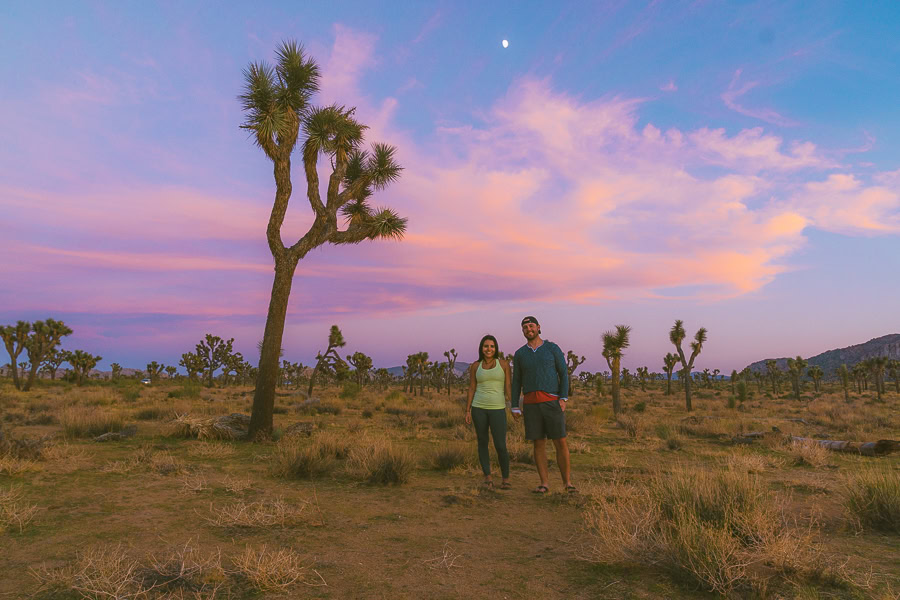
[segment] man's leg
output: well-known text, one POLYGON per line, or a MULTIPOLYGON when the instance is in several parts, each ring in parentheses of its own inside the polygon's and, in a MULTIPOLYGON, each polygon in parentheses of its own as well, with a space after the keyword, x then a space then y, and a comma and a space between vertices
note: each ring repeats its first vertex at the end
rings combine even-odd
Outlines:
POLYGON ((546 452, 546 439, 534 439, 534 458, 537 468, 542 486, 547 487, 549 481, 548 466, 546 452))
MULTIPOLYGON (((552 440, 556 450, 556 457, 563 483, 567 487, 571 485, 570 472, 570 456, 566 438, 561 438, 552 440)), ((546 471, 546 462, 545 464, 545 473, 546 471)))

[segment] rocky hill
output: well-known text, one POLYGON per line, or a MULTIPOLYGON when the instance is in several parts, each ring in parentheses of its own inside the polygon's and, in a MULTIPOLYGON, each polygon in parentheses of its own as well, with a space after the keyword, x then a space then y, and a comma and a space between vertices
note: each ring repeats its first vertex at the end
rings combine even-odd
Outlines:
MULTIPOLYGON (((871 357, 884 356, 895 359, 900 359, 900 333, 895 333, 872 339, 864 343, 824 352, 808 359, 809 366, 820 366, 827 377, 832 376, 836 370, 842 363, 850 367, 859 362, 871 357)), ((766 372, 765 362, 772 359, 764 359, 753 363, 748 367, 753 371, 766 372)), ((775 359, 779 369, 787 370, 787 357, 775 359)))

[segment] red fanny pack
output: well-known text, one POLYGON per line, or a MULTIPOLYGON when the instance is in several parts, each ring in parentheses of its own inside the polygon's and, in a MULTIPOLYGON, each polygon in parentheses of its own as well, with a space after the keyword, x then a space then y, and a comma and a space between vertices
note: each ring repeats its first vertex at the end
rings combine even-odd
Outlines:
POLYGON ((535 391, 524 395, 524 404, 535 404, 558 400, 558 396, 542 391, 535 391))

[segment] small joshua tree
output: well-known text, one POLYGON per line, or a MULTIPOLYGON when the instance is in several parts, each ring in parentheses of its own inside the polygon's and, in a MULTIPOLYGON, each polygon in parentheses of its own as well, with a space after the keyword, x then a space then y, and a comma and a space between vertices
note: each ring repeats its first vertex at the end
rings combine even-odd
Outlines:
POLYGON ((787 358, 788 367, 788 371, 791 377, 792 385, 796 400, 801 400, 802 380, 803 371, 809 363, 799 355, 795 358, 787 358))
POLYGON ((666 396, 671 395, 671 382, 674 368, 678 361, 678 357, 671 353, 667 353, 664 359, 663 371, 665 372, 667 378, 666 389, 666 396))
POLYGON ((808 368, 807 375, 813 380, 815 393, 818 394, 820 391, 820 382, 824 374, 822 368, 815 365, 808 368))
POLYGON ((691 374, 695 359, 700 353, 707 338, 707 330, 702 327, 696 332, 694 340, 690 343, 692 352, 688 360, 682 348, 682 343, 686 336, 682 320, 676 320, 674 325, 670 331, 669 339, 675 346, 677 350, 679 359, 682 365, 682 378, 684 381, 686 408, 687 412, 692 410, 691 395, 691 374))
POLYGON ((585 360, 584 356, 579 357, 575 352, 569 350, 566 357, 569 382, 569 392, 570 396, 573 395, 574 372, 585 360))
POLYGON ((204 363, 203 359, 199 354, 193 353, 183 353, 179 365, 185 368, 190 381, 195 382, 197 379, 197 374, 203 371, 204 363))
POLYGON ((447 391, 449 397, 451 393, 451 384, 454 377, 454 369, 457 358, 457 353, 455 349, 451 348, 449 351, 445 351, 444 355, 447 359, 448 362, 447 377, 446 381, 447 385, 447 391))
POLYGON ((778 382, 779 372, 776 360, 772 359, 769 359, 765 361, 766 370, 772 384, 772 390, 773 396, 778 395, 778 382))
POLYGON ((42 368, 50 374, 51 380, 55 380, 58 371, 60 367, 65 361, 64 351, 55 347, 44 359, 42 368))
POLYGON ((90 372, 102 358, 101 356, 95 356, 87 352, 80 350, 76 350, 73 352, 66 351, 66 360, 72 367, 75 374, 78 386, 83 385, 84 380, 89 377, 90 372))
POLYGON ((350 365, 354 367, 357 385, 361 389, 368 377, 369 372, 372 368, 373 364, 372 358, 361 352, 356 352, 346 357, 350 365))
POLYGON ((31 333, 26 339, 25 348, 29 358, 29 368, 28 377, 22 391, 29 391, 34 383, 38 369, 47 355, 54 351, 63 336, 72 335, 72 330, 62 322, 50 318, 45 321, 37 321, 32 324, 31 333))
POLYGON ((335 369, 335 367, 343 362, 337 352, 337 348, 345 347, 346 343, 340 330, 337 325, 332 325, 329 332, 328 345, 324 353, 317 354, 316 358, 317 362, 311 374, 307 394, 311 397, 317 374, 321 372, 329 372, 335 369))
POLYGON ((621 404, 619 384, 620 367, 624 349, 629 346, 629 335, 631 330, 630 326, 622 325, 617 325, 615 332, 611 331, 605 332, 602 337, 603 349, 602 355, 606 360, 611 370, 611 383, 613 407, 614 414, 618 415, 621 410, 621 404))
POLYGON ((850 386, 850 372, 846 364, 841 364, 837 370, 837 374, 840 380, 844 395, 845 402, 850 402, 849 388, 850 386))
POLYGON ((16 389, 21 389, 22 385, 19 376, 19 368, 18 357, 25 349, 31 329, 31 323, 19 320, 15 326, 8 326, 0 327, 0 334, 10 358, 10 369, 16 389))
POLYGON ((153 383, 157 382, 161 373, 165 370, 165 365, 161 364, 156 361, 151 361, 153 362, 147 364, 146 372, 153 383))
POLYGON ((177 371, 177 367, 173 366, 169 365, 171 366, 166 366, 165 369, 168 379, 174 379, 176 375, 177 371))
POLYGON ((202 360, 202 368, 205 373, 205 378, 207 383, 207 387, 213 387, 214 372, 224 365, 229 356, 233 351, 233 347, 234 337, 228 340, 224 340, 218 336, 214 336, 210 334, 206 334, 204 340, 197 344, 196 349, 196 355, 202 360))

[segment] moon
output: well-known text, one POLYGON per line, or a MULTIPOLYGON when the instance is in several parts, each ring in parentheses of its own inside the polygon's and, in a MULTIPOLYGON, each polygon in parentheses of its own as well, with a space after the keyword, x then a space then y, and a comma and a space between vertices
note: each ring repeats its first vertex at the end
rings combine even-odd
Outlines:
POLYGON ((507 48, 509 44, 508 40, 504 39, 501 43, 503 48, 507 48))

